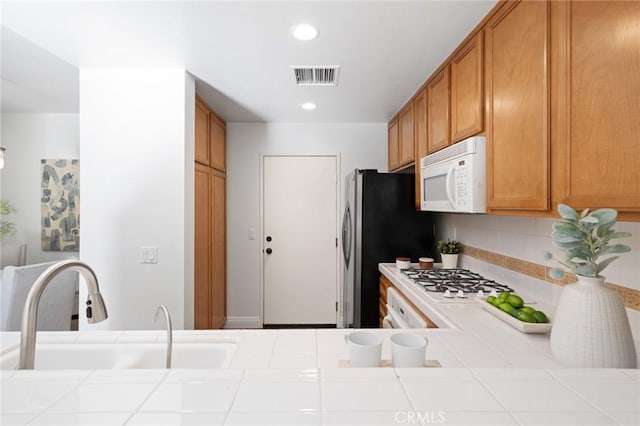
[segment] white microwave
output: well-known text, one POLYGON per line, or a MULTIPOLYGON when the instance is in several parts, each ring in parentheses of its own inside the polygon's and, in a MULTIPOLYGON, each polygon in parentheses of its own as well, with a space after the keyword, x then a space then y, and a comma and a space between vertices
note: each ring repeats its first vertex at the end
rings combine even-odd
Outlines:
POLYGON ((421 159, 421 211, 472 213, 486 213, 486 138, 482 136, 476 136, 464 140, 432 154, 426 156, 421 159))

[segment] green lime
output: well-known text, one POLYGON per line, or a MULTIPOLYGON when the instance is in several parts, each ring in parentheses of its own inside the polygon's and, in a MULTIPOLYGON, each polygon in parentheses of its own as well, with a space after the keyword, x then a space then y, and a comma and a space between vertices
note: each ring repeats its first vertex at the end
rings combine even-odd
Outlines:
POLYGON ((506 302, 513 306, 515 308, 520 308, 524 306, 524 303, 522 298, 521 297, 514 294, 512 294, 507 297, 506 302))
POLYGON ((509 292, 501 292, 499 296, 498 297, 501 301, 505 302, 510 294, 509 292))
POLYGON ((498 306, 504 302, 499 299, 499 298, 495 297, 491 304, 496 307, 500 307, 498 306))
POLYGON ((516 313, 515 317, 523 322, 534 323, 536 322, 535 317, 531 314, 520 310, 516 313))
POLYGON ((522 311, 533 314, 535 311, 535 309, 529 306, 525 306, 521 308, 521 312, 522 311))
POLYGON ((497 307, 503 311, 513 316, 516 311, 516 308, 515 308, 511 305, 509 303, 503 302, 497 307))
POLYGON ((486 300, 487 303, 492 304, 493 304, 496 299, 496 297, 494 296, 488 296, 486 300))
POLYGON ((548 323, 549 321, 545 313, 541 311, 534 311, 532 315, 537 323, 548 323))

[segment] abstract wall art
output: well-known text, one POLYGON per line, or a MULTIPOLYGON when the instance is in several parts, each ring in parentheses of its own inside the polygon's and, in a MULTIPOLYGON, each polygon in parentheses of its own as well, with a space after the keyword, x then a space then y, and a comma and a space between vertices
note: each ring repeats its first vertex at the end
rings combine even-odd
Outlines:
POLYGON ((79 179, 79 159, 41 159, 41 247, 43 251, 79 251, 80 202, 79 179))

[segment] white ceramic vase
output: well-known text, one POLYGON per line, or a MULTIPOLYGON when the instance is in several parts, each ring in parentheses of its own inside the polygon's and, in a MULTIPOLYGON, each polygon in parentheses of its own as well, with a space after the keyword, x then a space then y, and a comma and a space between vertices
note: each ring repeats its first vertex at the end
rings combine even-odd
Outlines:
POLYGON ((637 364, 636 352, 626 311, 619 294, 604 285, 604 277, 586 277, 578 275, 578 282, 564 287, 555 315, 552 319, 552 327, 550 339, 551 350, 555 358, 564 364, 571 367, 616 368, 635 368, 637 364))
POLYGON ((457 268, 458 258, 458 254, 441 254, 442 262, 442 268, 445 269, 453 269, 457 268))

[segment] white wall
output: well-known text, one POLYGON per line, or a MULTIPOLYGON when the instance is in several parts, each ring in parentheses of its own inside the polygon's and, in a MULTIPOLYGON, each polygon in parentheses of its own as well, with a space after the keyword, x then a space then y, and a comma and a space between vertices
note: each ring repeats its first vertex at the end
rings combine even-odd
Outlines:
MULTIPOLYGON (((37 263, 58 260, 77 256, 78 252, 58 252, 42 251, 40 243, 40 213, 41 180, 40 159, 79 158, 79 114, 2 114, 1 145, 7 149, 5 153, 5 167, 0 173, 2 177, 1 198, 7 198, 19 211, 6 218, 17 224, 17 234, 3 240, 1 244, 27 244, 27 263, 37 263)), ((81 180, 80 185, 82 201, 83 184, 81 180)))
MULTIPOLYGON (((259 212, 260 154, 339 154, 341 163, 341 179, 355 168, 371 168, 386 172, 387 164, 387 127, 386 123, 364 124, 338 124, 228 123, 227 128, 227 256, 227 327, 261 327, 259 294, 260 290, 259 268, 262 256, 259 250, 260 239, 248 240, 248 229, 259 230, 259 212)), ((341 181, 340 186, 342 193, 344 185, 341 181)), ((341 192, 340 201, 344 198, 341 192)))
MULTIPOLYGON (((440 214, 438 224, 438 238, 453 238, 454 229, 458 240, 471 246, 535 263, 550 266, 559 266, 552 261, 545 261, 543 257, 545 251, 553 252, 550 235, 552 223, 559 220, 543 218, 456 214, 440 214)), ((622 255, 602 272, 608 281, 631 289, 640 290, 640 222, 618 222, 613 229, 633 233, 632 237, 616 241, 631 246, 631 251, 622 255)), ((560 286, 500 268, 494 265, 470 258, 466 258, 466 267, 483 274, 490 274, 491 278, 505 281, 505 284, 516 283, 527 293, 554 306, 556 305, 562 291, 560 286)), ((640 346, 640 312, 628 308, 627 311, 634 334, 634 338, 640 346)))
MULTIPOLYGON (((193 108, 187 105, 194 103, 194 83, 183 69, 82 69, 80 73, 80 147, 82 198, 82 237, 80 258, 93 267, 97 274, 110 318, 101 324, 88 325, 81 314, 80 329, 138 329, 159 328, 152 323, 156 306, 164 303, 171 313, 175 329, 190 325, 191 314, 186 307, 192 306, 193 270, 185 265, 193 265, 193 204, 193 108), (158 247, 158 264, 140 264, 140 249, 143 245, 158 247)), ((81 284, 80 301, 86 300, 86 288, 81 284)))

